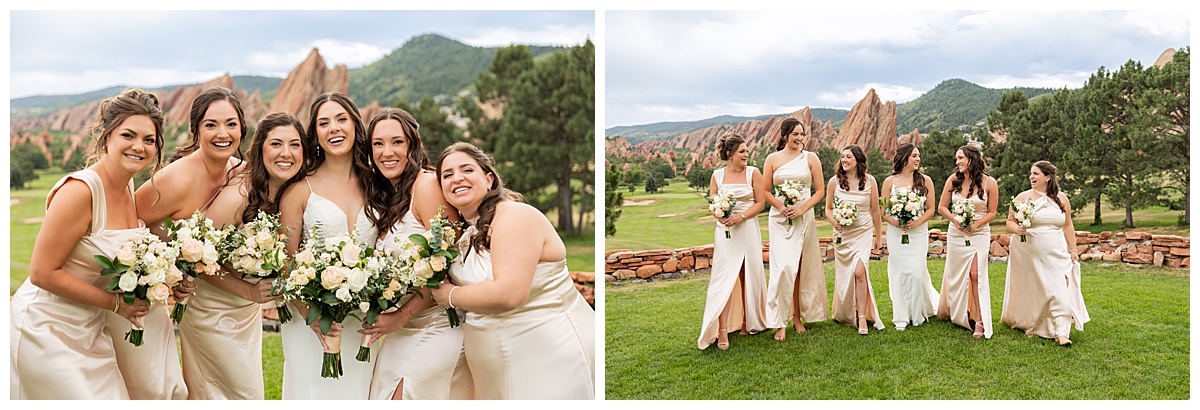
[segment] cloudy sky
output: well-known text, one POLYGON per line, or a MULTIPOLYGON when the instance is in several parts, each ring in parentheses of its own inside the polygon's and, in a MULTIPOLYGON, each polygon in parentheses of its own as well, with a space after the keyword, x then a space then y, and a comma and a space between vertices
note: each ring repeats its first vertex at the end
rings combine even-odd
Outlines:
POLYGON ((326 62, 356 68, 375 62, 418 34, 437 33, 473 46, 501 46, 513 43, 575 45, 596 37, 594 12, 590 11, 146 11, 10 11, 10 99, 34 95, 73 94, 119 85, 150 87, 207 81, 227 72, 234 75, 253 74, 281 77, 301 62, 313 47, 318 47, 326 62))
POLYGON ((1101 66, 1114 69, 1131 59, 1150 64, 1166 49, 1190 45, 1190 11, 981 11, 794 11, 608 11, 605 16, 606 31, 605 127, 703 119, 726 114, 748 116, 790 112, 806 107, 850 108, 873 87, 884 101, 907 102, 947 79, 960 78, 992 89, 1019 86, 1079 88, 1101 66))

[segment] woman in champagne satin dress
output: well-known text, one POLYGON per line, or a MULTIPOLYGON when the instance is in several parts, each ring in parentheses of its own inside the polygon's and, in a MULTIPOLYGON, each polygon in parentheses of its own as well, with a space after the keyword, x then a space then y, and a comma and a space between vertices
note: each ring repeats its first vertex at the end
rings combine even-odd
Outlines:
POLYGON ((89 149, 89 167, 65 176, 47 194, 46 214, 33 249, 29 278, 17 289, 10 302, 10 399, 129 399, 129 393, 117 361, 115 345, 131 345, 128 341, 110 336, 105 316, 112 315, 121 318, 124 331, 141 322, 150 309, 144 299, 127 306, 118 295, 106 291, 111 276, 100 276, 101 269, 94 256, 103 254, 113 260, 118 249, 146 229, 137 217, 132 181, 133 175, 161 161, 163 114, 154 95, 137 90, 127 90, 119 95, 102 101, 96 120, 93 143, 89 149))
POLYGON ((768 219, 769 238, 771 245, 769 255, 769 278, 766 303, 766 327, 776 329, 774 340, 785 341, 787 322, 790 317, 797 333, 804 333, 804 321, 821 321, 829 318, 827 292, 813 209, 824 196, 825 188, 820 161, 815 153, 804 150, 807 140, 807 128, 796 118, 787 118, 781 124, 781 135, 775 152, 769 155, 764 164, 764 179, 772 184, 762 183, 755 195, 763 197, 771 208, 768 219), (786 207, 782 198, 775 196, 772 187, 781 185, 788 181, 797 182, 804 187, 801 194, 805 199, 786 207))
POLYGON ((826 197, 825 211, 834 229, 837 240, 832 244, 835 255, 835 283, 833 303, 833 320, 856 327, 860 335, 868 335, 868 322, 873 322, 876 329, 881 330, 885 327, 879 316, 868 268, 871 254, 879 250, 882 243, 878 188, 875 178, 867 173, 867 157, 861 148, 856 145, 851 145, 843 149, 838 165, 836 175, 829 180, 826 197), (842 225, 834 216, 835 203, 839 201, 856 205, 857 214, 849 225, 842 225))
POLYGON ((1059 345, 1068 346, 1073 343, 1069 338, 1072 326, 1081 331, 1090 318, 1083 300, 1080 285, 1080 268, 1069 198, 1059 190, 1056 167, 1047 161, 1038 161, 1031 166, 1030 177, 1031 188, 1014 198, 1018 201, 1032 201, 1035 208, 1029 228, 1021 226, 1014 217, 1015 210, 1009 210, 1008 229, 1014 233, 1011 242, 1001 322, 1030 335, 1056 340, 1059 345))
POLYGON ((974 338, 989 338, 993 335, 988 268, 990 249, 990 223, 995 217, 999 197, 998 186, 994 178, 984 173, 985 166, 980 149, 967 144, 956 152, 956 172, 948 178, 943 190, 938 210, 943 217, 951 221, 946 243, 946 259, 938 310, 938 318, 949 320, 958 325, 971 330, 974 338), (971 200, 974 207, 975 220, 966 226, 957 224, 950 210, 953 201, 971 200))
POLYGON ((464 350, 473 381, 475 399, 593 399, 595 395, 595 313, 575 288, 567 270, 565 246, 548 219, 536 208, 523 203, 520 195, 506 189, 490 158, 472 144, 460 142, 450 146, 440 156, 437 166, 443 195, 468 223, 458 243, 462 255, 450 266, 450 277, 454 283, 445 282, 431 293, 440 306, 468 311, 462 321, 464 350))

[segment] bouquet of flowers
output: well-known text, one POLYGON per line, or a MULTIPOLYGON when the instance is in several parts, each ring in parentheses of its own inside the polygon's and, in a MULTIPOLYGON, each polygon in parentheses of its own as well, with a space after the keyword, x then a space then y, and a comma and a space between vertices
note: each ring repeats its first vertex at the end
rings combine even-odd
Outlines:
MULTIPOLYGON (((922 209, 922 205, 926 198, 919 195, 909 187, 897 187, 892 190, 890 197, 880 199, 882 209, 886 214, 896 218, 901 226, 903 226, 919 217, 922 209)), ((904 233, 901 239, 901 244, 909 244, 909 235, 904 233)))
MULTIPOLYGON (((852 202, 844 201, 840 198, 835 198, 831 217, 840 225, 844 227, 852 225, 857 216, 857 204, 852 202)), ((840 233, 836 239, 836 243, 840 244, 842 240, 840 233)))
MULTIPOLYGON (((363 292, 366 304, 364 322, 374 324, 379 314, 395 310, 400 306, 401 297, 409 293, 417 279, 411 268, 411 259, 406 256, 406 249, 404 245, 408 243, 408 238, 393 237, 393 240, 378 242, 376 249, 376 254, 379 259, 380 266, 377 274, 371 278, 363 292)), ((369 361, 370 345, 369 347, 370 336, 364 336, 362 344, 356 357, 358 361, 369 361)), ((425 284, 424 280, 420 280, 421 284, 425 284)))
MULTIPOLYGON (((737 201, 730 193, 723 194, 719 193, 708 198, 710 212, 719 219, 727 218, 731 217, 733 207, 736 205, 737 201)), ((730 232, 728 227, 725 227, 725 234, 726 238, 731 238, 730 232)))
MULTIPOLYGON (((450 263, 459 257, 460 253, 457 243, 457 232, 459 231, 460 223, 450 221, 442 215, 439 208, 438 216, 430 220, 430 230, 424 233, 411 235, 406 239, 399 239, 397 253, 402 267, 401 281, 407 281, 414 287, 438 288, 449 272, 450 263)), ((456 327, 461 323, 456 308, 446 308, 446 314, 451 327, 456 327)))
MULTIPOLYGON (((1021 226, 1027 228, 1031 226, 1035 209, 1033 201, 1017 201, 1015 197, 1012 200, 1012 207, 1015 212, 1012 218, 1021 226)), ((1026 235, 1020 235, 1020 242, 1026 242, 1026 235)))
MULTIPOLYGON (((217 247, 224 239, 231 230, 214 228, 211 220, 205 218, 198 209, 190 218, 176 222, 168 218, 165 223, 170 239, 170 244, 177 252, 179 256, 175 262, 178 269, 187 277, 195 278, 202 274, 215 275, 223 274, 220 269, 217 247)), ((176 323, 180 322, 187 308, 188 298, 184 298, 176 303, 170 315, 171 319, 176 323)))
MULTIPOLYGON (((975 206, 973 202, 967 199, 954 201, 951 207, 951 212, 956 223, 961 226, 969 226, 975 219, 975 206)), ((965 242, 965 246, 971 246, 971 242, 968 238, 965 242)))
MULTIPOLYGON (((170 288, 178 284, 183 275, 175 265, 177 251, 148 231, 137 232, 132 242, 123 244, 117 252, 114 260, 102 255, 94 255, 102 269, 101 276, 115 274, 106 288, 111 292, 123 292, 120 296, 126 304, 132 304, 139 299, 154 303, 165 304, 170 294, 170 288)), ((135 346, 141 346, 143 342, 143 329, 135 326, 125 334, 125 339, 135 346)))
MULTIPOLYGON (((285 299, 303 301, 310 306, 305 319, 308 325, 318 322, 322 334, 328 334, 334 322, 341 323, 356 309, 364 313, 370 309, 366 287, 381 271, 384 263, 380 257, 374 255, 374 249, 361 246, 352 239, 358 236, 356 231, 348 234, 327 238, 320 238, 314 226, 302 249, 294 256, 295 264, 285 281, 285 299)), ((325 378, 339 378, 343 373, 341 363, 341 336, 326 336, 325 340, 328 347, 324 352, 321 376, 325 378)), ((360 345, 360 354, 364 348, 369 355, 369 346, 360 345)))
MULTIPOLYGON (((281 227, 277 215, 271 215, 260 211, 255 218, 240 229, 232 229, 219 246, 220 261, 244 274, 261 278, 278 278, 283 270, 287 261, 286 242, 286 235, 280 233, 281 227)), ((277 307, 280 323, 287 323, 291 318, 291 314, 281 302, 277 307)), ((273 289, 282 289, 282 280, 273 283, 273 289)))
MULTIPOLYGON (((785 206, 790 206, 808 199, 808 190, 806 186, 794 180, 787 180, 782 184, 773 186, 773 194, 777 197, 782 198, 785 206)), ((787 224, 792 226, 792 221, 789 217, 787 224)))

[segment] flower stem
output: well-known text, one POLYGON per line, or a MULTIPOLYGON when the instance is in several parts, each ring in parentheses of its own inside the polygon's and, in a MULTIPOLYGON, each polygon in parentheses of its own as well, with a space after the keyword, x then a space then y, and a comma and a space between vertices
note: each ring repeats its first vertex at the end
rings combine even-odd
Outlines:
POLYGON ((141 329, 136 329, 132 329, 125 334, 125 339, 135 346, 141 346, 143 343, 143 335, 144 331, 141 329))
POLYGON ((184 301, 180 301, 176 303, 170 315, 171 320, 175 323, 180 323, 186 311, 187 305, 186 300, 184 301))
POLYGON ((456 309, 451 308, 447 308, 446 311, 450 327, 456 327, 460 325, 460 320, 456 309))
POLYGON ((277 313, 280 323, 283 324, 288 322, 293 318, 289 310, 285 304, 279 304, 276 308, 277 313))

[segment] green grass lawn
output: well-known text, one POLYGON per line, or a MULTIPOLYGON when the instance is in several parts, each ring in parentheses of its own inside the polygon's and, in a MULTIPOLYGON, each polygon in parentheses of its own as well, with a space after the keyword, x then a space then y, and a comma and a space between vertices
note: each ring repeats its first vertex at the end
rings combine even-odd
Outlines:
MULTIPOLYGON (((630 249, 635 251, 680 248, 712 243, 716 220, 707 212, 707 203, 703 196, 707 194, 707 189, 700 191, 688 189, 686 180, 674 179, 660 193, 649 194, 640 189, 632 193, 622 189, 626 203, 622 208, 622 214, 617 221, 617 235, 606 238, 605 250, 630 249)), ((1163 207, 1153 207, 1134 212, 1135 228, 1131 230, 1160 234, 1189 236, 1188 226, 1177 226, 1176 221, 1182 211, 1170 211, 1163 207)), ((1097 233, 1104 231, 1127 231, 1120 226, 1124 218, 1124 209, 1110 209, 1106 205, 1102 210, 1102 219, 1106 222, 1099 226, 1091 226, 1092 216, 1090 208, 1075 217, 1077 231, 1087 231, 1097 233)), ((825 218, 817 218, 818 236, 827 237, 832 235, 832 228, 825 218)), ((1009 232, 1000 216, 990 224, 992 233, 1002 234, 1009 232)), ((930 222, 930 229, 946 230, 949 222, 936 215, 930 222)), ((765 210, 758 215, 763 239, 768 239, 766 219, 769 211, 765 210)))
MULTIPOLYGON (((785 342, 774 342, 771 331, 745 336, 731 334, 729 351, 696 349, 709 275, 692 273, 682 279, 605 288, 606 399, 1170 399, 1189 400, 1190 372, 1189 276, 1186 270, 1153 267, 1103 266, 1097 261, 1083 264, 1083 293, 1092 321, 1085 325, 1086 332, 1072 332, 1073 347, 1063 348, 1050 339, 1031 338, 1000 323, 1006 263, 992 263, 989 267, 994 335, 992 339, 974 340, 969 330, 939 319, 902 332, 893 329, 885 262, 872 261, 870 271, 878 308, 889 328, 860 337, 853 327, 830 321, 809 323, 805 335, 790 334, 785 342)), ((930 259, 929 266, 935 288, 940 288, 944 260, 930 259)), ((825 263, 826 276, 832 300, 833 263, 825 263)))

